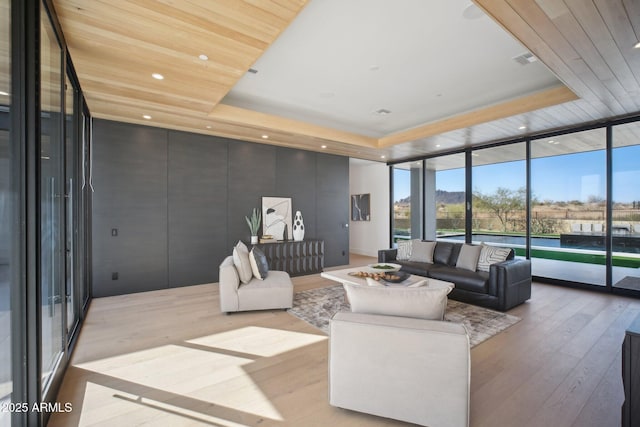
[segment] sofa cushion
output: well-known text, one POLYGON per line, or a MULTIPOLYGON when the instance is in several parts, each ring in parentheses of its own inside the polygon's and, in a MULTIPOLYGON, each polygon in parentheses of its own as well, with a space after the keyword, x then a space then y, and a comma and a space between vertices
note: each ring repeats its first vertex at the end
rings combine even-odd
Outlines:
POLYGON ((412 288, 398 287, 381 287, 356 285, 345 283, 343 285, 350 304, 352 312, 357 313, 379 314, 383 315, 420 318, 432 320, 443 320, 447 302, 447 295, 453 290, 453 285, 442 288, 430 288, 426 286, 412 288))
POLYGON ((422 262, 404 261, 394 261, 398 264, 402 266, 401 271, 411 274, 424 276, 428 276, 428 271, 439 266, 432 264, 422 262))
POLYGON ((506 248, 486 245, 482 244, 482 249, 478 261, 477 270, 482 271, 489 272, 491 264, 497 263, 505 261, 511 252, 511 248, 506 248))
POLYGON ((472 271, 476 271, 481 250, 482 250, 482 246, 477 246, 465 244, 461 247, 460 252, 455 264, 456 268, 472 271))
POLYGON ((446 242, 442 242, 438 241, 436 245, 434 250, 433 257, 433 263, 440 264, 449 265, 454 246, 454 243, 446 242))
POLYGON ((246 246, 242 241, 238 241, 236 245, 233 250, 233 258, 234 264, 238 272, 239 278, 242 283, 248 283, 253 277, 253 272, 250 265, 249 254, 248 250, 246 246))
POLYGON ((429 277, 449 282, 455 283, 456 289, 464 290, 479 293, 488 293, 489 285, 489 273, 471 271, 453 267, 447 267, 443 266, 440 268, 431 270, 429 273, 429 277))
POLYGON ((260 280, 263 280, 267 277, 269 269, 267 260, 265 255, 259 248, 254 246, 249 254, 249 258, 252 271, 254 277, 260 280))
POLYGON ((432 242, 414 241, 412 244, 411 254, 409 258, 409 261, 433 263, 433 255, 436 244, 436 242, 432 242))

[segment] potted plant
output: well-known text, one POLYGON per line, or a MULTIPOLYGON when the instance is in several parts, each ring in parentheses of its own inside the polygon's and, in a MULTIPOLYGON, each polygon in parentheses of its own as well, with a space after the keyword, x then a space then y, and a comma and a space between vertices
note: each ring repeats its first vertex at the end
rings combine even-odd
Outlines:
POLYGON ((261 215, 260 211, 255 207, 252 212, 251 218, 245 217, 245 219, 249 227, 251 234, 251 244, 258 244, 258 231, 260 226, 261 220, 261 215))

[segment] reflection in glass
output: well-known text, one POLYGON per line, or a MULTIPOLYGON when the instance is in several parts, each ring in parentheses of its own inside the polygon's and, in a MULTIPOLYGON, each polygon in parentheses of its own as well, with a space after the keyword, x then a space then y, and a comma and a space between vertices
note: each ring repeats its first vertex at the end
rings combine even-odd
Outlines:
POLYGON ((47 390, 51 377, 55 370, 63 350, 63 333, 64 329, 62 308, 63 296, 64 265, 63 258, 64 243, 62 232, 64 228, 63 215, 64 186, 63 163, 64 144, 62 138, 62 90, 63 86, 62 69, 62 51, 54 33, 43 5, 41 8, 41 153, 40 166, 41 170, 40 191, 41 270, 40 284, 41 288, 41 304, 42 374, 43 394, 47 390))
MULTIPOLYGON (((10 140, 11 84, 11 61, 10 0, 0 0, 0 405, 5 409, 7 403, 11 402, 11 394, 13 390, 12 376, 11 335, 11 288, 10 284, 12 252, 12 227, 11 180, 12 168, 10 140)), ((11 422, 11 414, 7 411, 0 411, 0 426, 9 426, 11 422)))
POLYGON ((606 193, 606 129, 596 129, 531 142, 531 184, 532 188, 531 213, 532 234, 542 239, 532 239, 531 253, 533 274, 537 276, 604 286, 606 282, 605 255, 606 193))
POLYGON ((612 287, 640 291, 640 162, 640 124, 637 122, 613 127, 612 136, 612 267, 612 287))

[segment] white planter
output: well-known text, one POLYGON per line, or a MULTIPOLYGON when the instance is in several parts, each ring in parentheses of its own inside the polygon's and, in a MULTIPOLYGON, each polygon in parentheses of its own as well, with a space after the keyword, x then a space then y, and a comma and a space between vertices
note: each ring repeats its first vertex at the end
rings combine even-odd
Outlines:
POLYGON ((251 238, 251 244, 257 244, 258 242, 258 236, 256 235, 252 235, 251 238))

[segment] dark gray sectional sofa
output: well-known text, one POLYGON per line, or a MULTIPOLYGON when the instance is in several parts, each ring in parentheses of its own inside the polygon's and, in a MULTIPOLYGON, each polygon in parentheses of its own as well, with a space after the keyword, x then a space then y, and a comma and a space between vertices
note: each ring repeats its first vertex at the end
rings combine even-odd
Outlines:
POLYGON ((531 296, 531 261, 524 259, 516 259, 512 248, 505 261, 489 265, 489 272, 467 270, 455 267, 463 244, 459 243, 437 241, 433 255, 433 263, 400 260, 396 259, 397 249, 378 250, 378 261, 402 264, 402 270, 412 274, 452 282, 456 285, 454 289, 449 295, 451 299, 502 311, 506 311, 528 300, 531 296))

